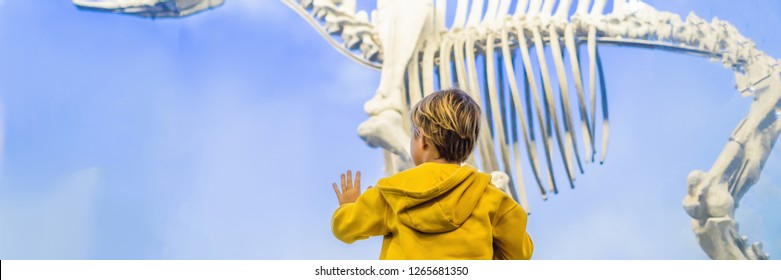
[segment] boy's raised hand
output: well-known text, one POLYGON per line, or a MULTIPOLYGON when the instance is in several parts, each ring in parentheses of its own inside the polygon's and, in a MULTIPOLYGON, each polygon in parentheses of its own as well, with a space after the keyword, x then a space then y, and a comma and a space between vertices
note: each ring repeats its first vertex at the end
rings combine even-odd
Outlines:
POLYGON ((336 183, 333 183, 333 188, 336 194, 340 206, 348 203, 352 203, 356 201, 361 194, 360 185, 360 171, 356 171, 356 177, 354 183, 353 183, 351 171, 349 169, 346 174, 341 174, 341 188, 338 187, 336 183))

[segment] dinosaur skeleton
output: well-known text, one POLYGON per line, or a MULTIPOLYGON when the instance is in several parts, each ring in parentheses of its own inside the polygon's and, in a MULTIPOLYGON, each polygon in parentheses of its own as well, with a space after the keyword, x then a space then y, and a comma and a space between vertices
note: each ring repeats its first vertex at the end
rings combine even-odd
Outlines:
MULTIPOLYGON (((678 15, 659 11, 639 1, 615 0, 611 12, 604 12, 607 0, 579 1, 573 14, 569 14, 572 0, 457 0, 452 27, 445 26, 447 0, 379 0, 375 12, 357 11, 355 0, 281 0, 306 20, 335 48, 349 58, 369 68, 381 70, 381 80, 376 95, 366 103, 364 109, 370 117, 358 127, 358 134, 371 146, 384 148, 386 173, 391 174, 412 166, 408 151, 409 131, 408 109, 427 93, 455 86, 466 89, 483 107, 482 129, 475 154, 467 162, 493 174, 495 184, 510 194, 528 210, 521 169, 520 141, 522 137, 535 181, 544 200, 548 192, 557 193, 558 188, 553 176, 554 140, 571 188, 577 172, 583 173, 582 162, 595 162, 597 147, 597 81, 602 117, 600 164, 606 159, 609 122, 606 90, 598 46, 611 45, 658 49, 708 58, 734 71, 738 91, 745 97, 754 97, 748 115, 740 122, 709 172, 693 170, 687 178, 688 194, 683 201, 686 212, 693 218, 692 227, 700 246, 712 259, 767 259, 760 242, 748 246, 747 238, 739 236, 737 223, 733 218, 739 200, 759 178, 762 169, 781 131, 781 62, 758 50, 752 41, 743 37, 734 26, 716 18, 708 22, 691 13, 683 21, 678 15), (570 83, 574 84, 580 121, 580 130, 585 154, 581 157, 569 97, 570 83), (588 57, 587 75, 581 74, 581 56, 588 57), (511 103, 508 107, 502 104, 507 86, 511 103), (532 125, 536 119, 540 132, 540 144, 532 125), (548 56, 552 58, 555 78, 549 73, 548 56), (543 159, 536 153, 539 145, 545 150, 543 159), (517 79, 524 79, 522 97, 517 79), (581 55, 581 45, 586 46, 586 55, 581 55), (564 57, 568 57, 570 68, 565 67, 564 57), (554 88, 559 91, 557 107, 554 88), (515 2, 514 12, 510 15, 510 7, 515 2), (478 70, 478 58, 483 62, 478 70), (573 80, 566 79, 569 71, 573 80)), ((113 11, 118 9, 92 6, 85 0, 73 0, 78 6, 113 11)), ((138 0, 134 2, 156 2, 155 8, 169 0, 138 0)), ((135 0, 115 0, 121 3, 135 0)))
POLYGON ((72 0, 74 4, 81 9, 89 10, 110 11, 108 12, 130 14, 142 17, 155 18, 176 18, 183 17, 209 9, 221 6, 225 0, 72 0))
MULTIPOLYGON (((509 0, 487 0, 461 0, 457 1, 452 27, 445 27, 447 1, 395 0, 379 0, 370 20, 365 11, 355 12, 355 0, 282 0, 311 23, 335 48, 363 65, 381 70, 381 81, 375 96, 364 105, 369 119, 359 126, 358 133, 370 145, 384 148, 388 174, 409 168, 407 110, 425 94, 435 91, 437 79, 441 89, 457 86, 466 89, 485 109, 481 134, 476 151, 480 168, 502 178, 494 182, 507 182, 510 194, 528 209, 520 166, 519 142, 523 141, 535 180, 544 199, 548 192, 556 193, 558 189, 553 173, 554 143, 559 152, 569 183, 573 188, 576 172, 583 173, 582 162, 594 162, 597 151, 597 94, 601 101, 602 127, 600 162, 605 161, 609 126, 606 92, 598 45, 614 45, 658 49, 705 57, 721 63, 735 72, 738 91, 745 97, 752 95, 754 99, 747 117, 740 123, 710 171, 692 171, 687 181, 689 191, 683 206, 693 219, 692 227, 701 246, 712 259, 768 259, 760 244, 747 245, 747 239, 738 235, 737 224, 733 218, 739 199, 758 179, 763 166, 781 130, 781 68, 778 61, 758 50, 753 42, 741 36, 733 25, 715 18, 709 23, 690 13, 684 21, 676 14, 658 11, 645 3, 621 0, 613 1, 612 11, 605 13, 606 0, 579 1, 573 14, 569 14, 572 0, 518 0, 511 15, 509 0), (575 85, 580 123, 579 132, 571 115, 569 95, 570 83, 575 85), (587 45, 588 75, 581 74, 580 45, 587 45), (507 84, 512 102, 508 112, 499 106, 507 84), (585 155, 580 156, 576 133, 581 133, 585 155), (548 57, 552 58, 557 79, 551 76, 548 57), (542 144, 545 155, 543 160, 537 154, 537 146, 542 144), (533 128, 535 119, 540 130, 540 144, 533 128), (516 79, 525 79, 523 97, 516 79), (483 70, 477 68, 476 57, 481 57, 483 70), (554 83, 558 83, 559 96, 554 96, 554 83), (485 73, 483 83, 477 79, 480 71, 485 73), (564 56, 569 58, 570 68, 565 67, 564 56), (568 70, 573 78, 567 79, 568 70)), ((474 156, 469 159, 469 164, 478 165, 474 156)))

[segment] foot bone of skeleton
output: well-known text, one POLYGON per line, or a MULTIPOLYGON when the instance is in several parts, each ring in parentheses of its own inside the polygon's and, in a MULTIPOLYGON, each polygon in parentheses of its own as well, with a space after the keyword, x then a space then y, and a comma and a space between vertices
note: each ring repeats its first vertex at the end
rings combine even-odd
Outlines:
POLYGON ((706 253, 713 259, 767 259, 768 255, 764 253, 760 241, 748 247, 747 238, 739 236, 737 222, 733 219, 735 210, 738 206, 740 200, 750 187, 758 181, 761 171, 781 132, 781 120, 778 113, 781 109, 781 73, 765 82, 754 85, 760 89, 749 111, 748 117, 741 121, 710 171, 692 171, 687 179, 688 193, 682 202, 686 211, 693 219, 692 226, 698 241, 706 253))

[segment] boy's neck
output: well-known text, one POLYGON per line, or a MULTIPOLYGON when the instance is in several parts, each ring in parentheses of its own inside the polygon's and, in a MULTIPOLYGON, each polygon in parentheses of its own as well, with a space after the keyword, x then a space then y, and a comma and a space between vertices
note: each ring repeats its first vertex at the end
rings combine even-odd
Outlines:
POLYGON ((434 159, 423 162, 424 163, 433 163, 444 164, 448 164, 461 165, 461 163, 457 162, 451 162, 441 158, 439 159, 434 159))

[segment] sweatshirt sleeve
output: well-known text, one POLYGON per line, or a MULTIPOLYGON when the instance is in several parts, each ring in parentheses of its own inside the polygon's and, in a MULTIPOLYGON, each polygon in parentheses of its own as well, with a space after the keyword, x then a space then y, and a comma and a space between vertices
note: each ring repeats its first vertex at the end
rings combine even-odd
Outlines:
POLYGON ((388 234, 389 230, 386 223, 387 212, 389 207, 387 203, 380 194, 378 187, 367 189, 354 203, 347 203, 341 206, 334 212, 331 222, 332 232, 336 238, 346 243, 352 243, 358 240, 365 239, 371 236, 379 236, 388 234))
POLYGON ((512 205, 498 220, 493 230, 494 238, 494 259, 517 260, 529 260, 532 255, 534 246, 530 237, 526 231, 527 221, 527 213, 516 203, 512 203, 512 205))

